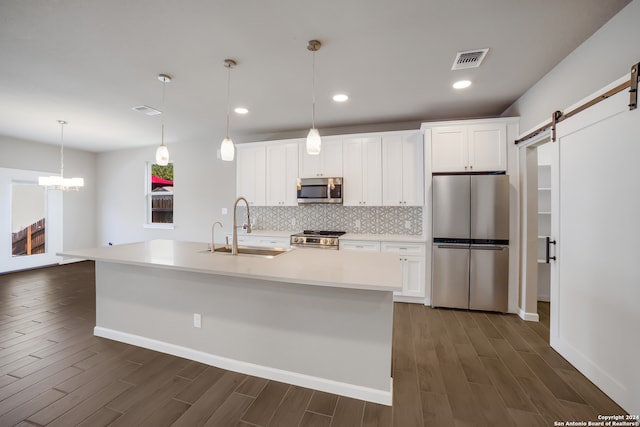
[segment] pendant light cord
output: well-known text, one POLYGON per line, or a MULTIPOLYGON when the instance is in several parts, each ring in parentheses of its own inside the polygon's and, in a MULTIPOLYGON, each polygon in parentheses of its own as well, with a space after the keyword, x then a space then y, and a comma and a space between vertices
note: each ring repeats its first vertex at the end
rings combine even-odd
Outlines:
POLYGON ((61 170, 60 175, 62 179, 64 176, 63 171, 64 173, 64 126, 66 122, 62 121, 59 121, 61 128, 61 166, 60 168, 61 170))
POLYGON ((228 69, 227 94, 226 119, 226 139, 229 139, 229 135, 230 115, 229 111, 230 107, 230 82, 231 70, 232 66, 230 62, 225 65, 228 69))
POLYGON ((165 95, 166 79, 164 76, 163 79, 162 100, 162 110, 161 131, 161 145, 164 146, 164 133, 165 113, 165 95))
POLYGON ((313 53, 312 66, 312 128, 316 129, 315 128, 315 62, 316 50, 315 50, 311 53, 313 53))

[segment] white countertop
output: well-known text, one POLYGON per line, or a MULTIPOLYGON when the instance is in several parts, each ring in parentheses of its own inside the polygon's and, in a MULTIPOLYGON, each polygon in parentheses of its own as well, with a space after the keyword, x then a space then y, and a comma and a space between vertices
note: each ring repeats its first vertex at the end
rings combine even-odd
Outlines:
POLYGON ((141 266, 164 268, 210 274, 214 274, 319 286, 382 291, 398 291, 402 290, 400 261, 396 254, 357 252, 301 248, 270 258, 257 256, 201 253, 207 249, 207 243, 166 240, 153 240, 145 242, 61 252, 56 255, 141 266))
MULTIPOLYGON (((351 240, 374 241, 410 242, 417 243, 426 243, 427 241, 426 237, 419 235, 382 234, 361 234, 349 232, 340 237, 340 240, 351 240)), ((293 234, 298 233, 302 231, 288 231, 266 230, 255 230, 248 234, 242 234, 240 235, 257 236, 280 237, 288 237, 293 234)))
POLYGON ((365 234, 347 233, 339 238, 342 240, 348 240, 371 241, 389 241, 396 242, 419 243, 426 243, 427 239, 421 235, 408 235, 386 234, 365 234))

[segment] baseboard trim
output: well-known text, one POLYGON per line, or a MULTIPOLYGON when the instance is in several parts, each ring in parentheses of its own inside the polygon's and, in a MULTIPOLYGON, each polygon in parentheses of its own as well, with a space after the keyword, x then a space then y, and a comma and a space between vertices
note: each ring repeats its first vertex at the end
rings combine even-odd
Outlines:
POLYGON ((537 322, 539 321, 539 317, 538 313, 525 312, 524 310, 520 309, 518 309, 518 316, 524 320, 527 321, 537 322))
POLYGON ((196 350, 189 348, 107 328, 96 326, 93 335, 185 358, 232 371, 286 383, 330 393, 390 406, 392 405, 392 379, 390 378, 389 391, 385 391, 337 381, 264 366, 236 360, 196 350))
POLYGON ((430 305, 430 301, 426 302, 425 301, 425 297, 412 297, 408 296, 394 295, 393 300, 394 302, 413 303, 426 305, 430 305))
POLYGON ((550 295, 538 295, 538 296, 537 300, 539 301, 546 302, 550 302, 550 295))

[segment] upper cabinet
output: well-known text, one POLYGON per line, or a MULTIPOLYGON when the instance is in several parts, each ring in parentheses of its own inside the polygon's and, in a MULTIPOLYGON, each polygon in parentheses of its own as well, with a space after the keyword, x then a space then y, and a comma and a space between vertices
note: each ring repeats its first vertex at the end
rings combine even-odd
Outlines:
POLYGON ((380 206, 382 202, 382 147, 381 137, 345 138, 342 143, 343 153, 343 173, 344 181, 343 204, 349 206, 380 206))
POLYGON ((474 172, 507 171, 507 160, 506 123, 485 123, 478 124, 443 126, 430 127, 432 147, 432 172, 474 172))
POLYGON ((299 166, 299 177, 304 178, 327 177, 343 177, 343 163, 342 140, 338 139, 333 139, 323 138, 321 151, 319 155, 310 155, 306 153, 305 143, 300 143, 299 166))
POLYGON ((413 132, 410 133, 386 134, 382 136, 382 190, 384 206, 424 206, 424 139, 421 132, 413 132))
POLYGON ((242 196, 246 198, 250 205, 260 206, 265 205, 265 184, 266 162, 266 149, 264 145, 254 146, 244 146, 241 144, 236 145, 236 194, 238 197, 242 196))
POLYGON ((297 206, 297 194, 296 189, 298 174, 299 152, 300 142, 289 142, 287 143, 278 143, 266 146, 266 206, 297 206))

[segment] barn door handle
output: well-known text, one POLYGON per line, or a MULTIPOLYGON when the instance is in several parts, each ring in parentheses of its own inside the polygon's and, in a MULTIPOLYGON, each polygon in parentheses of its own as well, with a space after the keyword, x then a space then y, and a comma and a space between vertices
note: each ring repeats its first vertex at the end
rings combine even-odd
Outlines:
POLYGON ((545 259, 547 264, 549 264, 551 260, 555 261, 556 260, 556 256, 550 256, 550 245, 556 245, 556 240, 551 240, 550 237, 546 237, 546 255, 545 259))

